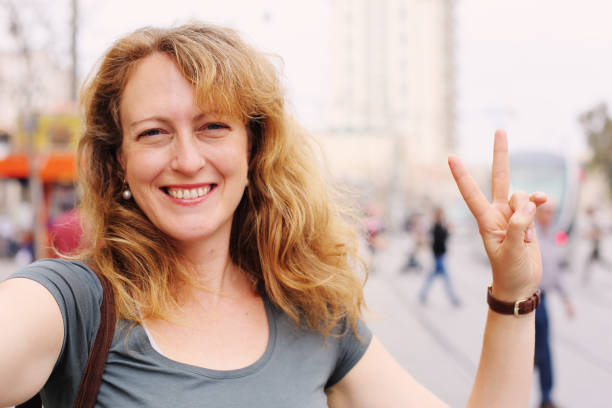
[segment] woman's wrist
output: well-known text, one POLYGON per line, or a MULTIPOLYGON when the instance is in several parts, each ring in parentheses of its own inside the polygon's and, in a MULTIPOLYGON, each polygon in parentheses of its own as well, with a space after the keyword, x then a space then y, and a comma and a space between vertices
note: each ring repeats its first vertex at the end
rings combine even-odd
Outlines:
POLYGON ((496 299, 503 302, 512 302, 521 301, 529 298, 537 291, 538 287, 536 286, 531 286, 519 289, 509 290, 511 289, 503 289, 500 285, 496 285, 494 281, 490 286, 491 288, 492 296, 496 299))

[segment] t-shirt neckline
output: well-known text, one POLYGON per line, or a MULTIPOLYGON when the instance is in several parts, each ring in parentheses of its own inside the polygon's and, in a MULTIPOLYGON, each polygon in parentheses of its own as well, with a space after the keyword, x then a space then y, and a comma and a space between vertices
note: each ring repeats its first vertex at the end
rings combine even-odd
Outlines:
POLYGON ((242 368, 227 370, 219 370, 202 367, 180 362, 169 358, 160 353, 154 346, 152 340, 146 332, 146 329, 139 324, 138 327, 146 341, 150 347, 151 357, 155 360, 160 363, 178 370, 182 370, 211 378, 220 379, 228 379, 244 377, 258 372, 271 358, 275 348, 277 335, 276 320, 273 315, 273 309, 269 299, 265 296, 262 296, 268 322, 269 333, 267 346, 263 354, 254 362, 242 368))

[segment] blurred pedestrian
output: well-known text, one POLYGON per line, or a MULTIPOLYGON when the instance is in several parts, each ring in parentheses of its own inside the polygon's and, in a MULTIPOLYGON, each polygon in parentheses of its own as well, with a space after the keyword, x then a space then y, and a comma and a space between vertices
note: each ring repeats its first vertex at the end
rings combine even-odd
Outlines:
POLYGON ((445 257, 447 250, 447 242, 449 235, 449 229, 445 219, 443 209, 439 207, 435 209, 434 218, 434 222, 430 232, 431 236, 431 246, 434 258, 434 267, 425 279, 424 284, 419 294, 419 299, 422 304, 426 303, 428 292, 434 279, 438 277, 443 280, 446 292, 450 300, 454 306, 459 306, 460 302, 458 297, 455 292, 451 283, 445 263, 445 257))
POLYGON ((536 328, 535 353, 535 366, 539 373, 539 379, 541 408, 554 408, 558 406, 552 401, 552 391, 554 383, 553 367, 550 336, 550 325, 547 302, 547 296, 553 292, 557 292, 562 298, 568 317, 573 317, 574 309, 567 292, 561 280, 561 267, 562 259, 560 248, 555 241, 553 222, 555 211, 555 205, 552 201, 540 206, 537 210, 535 227, 540 245, 542 261, 541 302, 536 312, 535 324, 536 328))
POLYGON ((12 252, 13 246, 17 244, 14 243, 15 237, 15 230, 14 225, 11 219, 8 215, 0 213, 0 257, 8 257, 13 255, 12 252))
POLYGON ((34 238, 34 234, 32 230, 21 231, 18 235, 18 249, 14 257, 14 262, 21 266, 27 265, 33 261, 35 256, 34 238))
POLYGON ((583 284, 587 284, 591 278, 593 268, 596 264, 609 272, 612 272, 612 264, 607 260, 603 258, 601 251, 601 242, 603 238, 603 229, 597 217, 595 209, 593 207, 589 207, 586 212, 588 218, 587 221, 588 225, 587 230, 584 235, 590 242, 590 247, 591 247, 589 255, 584 266, 582 280, 583 284))
POLYGON ((419 253, 425 242, 425 229, 424 222, 422 218, 422 214, 416 213, 410 217, 408 224, 408 230, 412 238, 412 245, 411 245, 407 260, 401 270, 403 272, 415 271, 419 273, 422 269, 422 265, 419 259, 419 253))
POLYGON ((368 205, 365 223, 366 233, 366 238, 368 245, 369 252, 368 261, 368 266, 371 273, 375 272, 376 260, 376 255, 380 249, 384 246, 384 241, 383 234, 385 229, 384 225, 383 212, 384 212, 383 207, 380 203, 373 202, 368 205))

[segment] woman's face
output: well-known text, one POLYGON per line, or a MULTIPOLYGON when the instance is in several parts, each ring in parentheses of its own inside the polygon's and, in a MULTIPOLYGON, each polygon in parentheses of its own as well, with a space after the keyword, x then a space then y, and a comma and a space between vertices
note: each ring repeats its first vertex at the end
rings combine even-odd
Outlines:
POLYGON ((195 104, 192 86, 181 74, 173 61, 165 54, 155 53, 141 60, 129 78, 122 96, 120 107, 123 136, 119 159, 124 167, 126 179, 135 201, 155 226, 181 243, 195 243, 202 240, 217 239, 228 244, 233 214, 241 199, 247 182, 248 164, 248 137, 245 125, 237 118, 226 117, 215 112, 211 105, 202 110, 195 104))

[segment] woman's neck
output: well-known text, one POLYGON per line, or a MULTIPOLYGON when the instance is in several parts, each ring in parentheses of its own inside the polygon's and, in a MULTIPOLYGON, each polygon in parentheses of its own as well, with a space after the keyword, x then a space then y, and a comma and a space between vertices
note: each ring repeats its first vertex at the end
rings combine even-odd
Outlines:
POLYGON ((205 303, 212 306, 223 298, 246 295, 254 291, 252 283, 248 277, 231 259, 229 248, 229 239, 215 241, 211 240, 204 242, 184 244, 180 250, 195 280, 199 283, 198 287, 184 287, 181 294, 192 299, 197 299, 198 303, 205 303))

